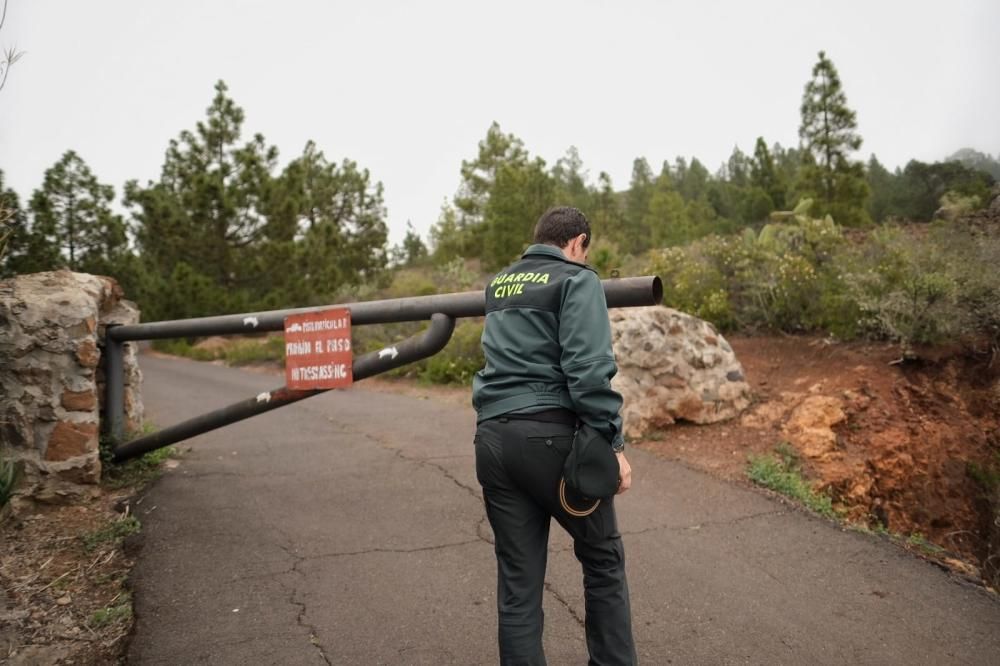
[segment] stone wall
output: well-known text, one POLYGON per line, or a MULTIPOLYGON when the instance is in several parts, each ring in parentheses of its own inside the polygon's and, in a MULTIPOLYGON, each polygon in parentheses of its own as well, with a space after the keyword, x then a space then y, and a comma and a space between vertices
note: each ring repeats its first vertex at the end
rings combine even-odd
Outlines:
MULTIPOLYGON (((101 472, 99 445, 103 392, 102 346, 107 325, 137 323, 140 316, 135 304, 123 299, 122 290, 113 279, 61 270, 20 276, 0 281, 0 448, 4 457, 16 461, 20 468, 20 477, 13 504, 15 510, 37 503, 55 503, 77 500, 94 494, 101 472)), ((126 426, 134 431, 142 425, 141 379, 134 342, 125 346, 126 426)))
POLYGON ((739 415, 751 403, 751 388, 745 380, 743 369, 729 344, 709 323, 679 311, 660 306, 615 309, 610 311, 613 344, 620 371, 611 385, 622 394, 624 401, 622 412, 625 434, 630 437, 639 437, 680 420, 701 424, 723 421, 739 415))
POLYGON ((989 528, 986 553, 984 560, 984 578, 992 585, 995 590, 1000 590, 1000 484, 993 489, 992 498, 993 521, 989 528))

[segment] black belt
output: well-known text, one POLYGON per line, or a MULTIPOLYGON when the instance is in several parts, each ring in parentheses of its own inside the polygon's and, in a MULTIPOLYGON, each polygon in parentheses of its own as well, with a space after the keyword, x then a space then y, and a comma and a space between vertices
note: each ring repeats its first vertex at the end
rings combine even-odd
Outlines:
POLYGON ((565 408, 556 408, 528 413, 507 413, 498 418, 502 422, 509 420, 524 420, 551 423, 556 423, 571 426, 576 426, 579 420, 575 412, 565 408))

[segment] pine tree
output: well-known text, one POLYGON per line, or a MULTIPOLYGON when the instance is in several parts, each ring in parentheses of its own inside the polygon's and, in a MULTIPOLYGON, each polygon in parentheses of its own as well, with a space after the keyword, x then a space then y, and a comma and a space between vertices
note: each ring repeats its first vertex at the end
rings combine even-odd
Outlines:
POLYGON ((868 184, 872 194, 868 202, 868 211, 872 219, 876 222, 883 222, 894 208, 894 201, 897 195, 898 179, 882 165, 874 154, 872 154, 867 165, 866 174, 868 184))
POLYGON ((428 250, 422 239, 415 229, 410 221, 408 221, 406 234, 401 245, 401 260, 404 265, 411 266, 421 262, 428 257, 428 250))
POLYGON ((531 241, 534 226, 545 210, 555 203, 555 187, 552 177, 545 171, 545 163, 539 157, 526 164, 509 163, 501 165, 497 171, 484 212, 484 222, 486 229, 483 263, 486 268, 496 270, 513 261, 531 241))
POLYGON ((814 199, 813 215, 831 214, 836 222, 849 226, 859 226, 871 221, 865 209, 870 192, 864 177, 863 164, 851 160, 852 154, 860 148, 863 139, 857 132, 856 113, 847 106, 847 100, 836 69, 822 50, 812 72, 812 79, 806 84, 801 107, 801 124, 799 132, 804 148, 811 158, 802 169, 800 190, 814 199))
POLYGON ((691 226, 684 199, 674 186, 668 166, 665 164, 653 187, 643 226, 651 231, 646 247, 660 247, 678 245, 691 239, 691 226))
POLYGON ((645 158, 636 158, 633 163, 630 185, 625 195, 625 222, 623 232, 619 240, 622 250, 631 254, 636 254, 648 248, 651 241, 650 236, 650 229, 646 226, 648 213, 654 185, 653 173, 648 162, 645 158))
POLYGON ((740 150, 738 145, 734 147, 732 153, 725 166, 725 171, 722 177, 734 185, 741 188, 746 187, 749 183, 750 174, 752 169, 752 159, 740 150))
POLYGON ((300 157, 290 163, 276 182, 272 204, 280 207, 282 220, 279 224, 273 214, 271 221, 281 239, 295 239, 297 248, 294 281, 305 289, 294 290, 289 284, 289 298, 298 302, 325 301, 342 285, 355 285, 378 279, 388 260, 385 248, 388 232, 385 221, 382 183, 373 182, 368 169, 360 169, 354 161, 344 159, 340 165, 328 161, 324 154, 310 140, 300 157))
POLYGON ((682 157, 678 157, 676 163, 674 174, 676 189, 686 201, 703 199, 707 193, 710 175, 707 169, 697 158, 693 158, 689 166, 682 157))
POLYGON ((747 223, 752 220, 745 214, 746 201, 751 192, 756 189, 748 185, 738 186, 727 180, 725 176, 730 172, 727 164, 720 168, 719 174, 709 181, 706 197, 707 202, 712 210, 715 217, 719 222, 718 227, 711 231, 721 234, 723 229, 732 226, 737 227, 747 223))
POLYGON ((379 278, 387 262, 385 213, 382 186, 352 160, 331 163, 311 141, 301 155, 276 175, 278 152, 258 133, 245 142, 241 141, 244 113, 228 95, 225 84, 219 81, 205 120, 169 143, 160 179, 141 188, 134 180, 127 185, 126 201, 133 209, 136 241, 150 272, 140 287, 154 317, 191 316, 193 306, 178 303, 172 294, 181 287, 200 290, 190 300, 201 315, 327 302, 341 286, 379 278))
POLYGON ((592 201, 591 191, 587 184, 587 173, 583 168, 583 163, 576 146, 571 146, 567 151, 566 155, 557 161, 551 172, 555 186, 555 199, 562 205, 573 206, 585 212, 590 210, 592 201))
POLYGON ((461 167, 462 185, 459 193, 455 198, 455 205, 465 219, 465 225, 481 222, 485 213, 485 208, 495 181, 497 172, 504 165, 522 165, 528 163, 528 155, 521 140, 512 134, 503 133, 498 123, 493 122, 488 130, 485 139, 479 143, 477 157, 472 160, 463 160, 461 167))
POLYGON ((787 186, 781 173, 776 166, 775 161, 762 137, 757 137, 750 170, 750 181, 752 185, 760 189, 769 198, 772 210, 784 210, 786 203, 785 199, 787 186))
POLYGON ((45 172, 43 186, 33 194, 30 204, 32 223, 30 233, 36 252, 43 252, 45 257, 35 257, 50 265, 37 268, 50 269, 65 266, 76 271, 112 274, 125 253, 127 245, 124 221, 110 209, 115 196, 112 186, 101 184, 85 162, 73 151, 67 151, 59 161, 45 172))
POLYGON ((240 146, 244 113, 228 95, 225 83, 219 80, 205 121, 198 122, 194 131, 183 130, 178 138, 169 142, 159 182, 151 182, 144 188, 131 180, 126 186, 126 203, 134 209, 136 241, 144 259, 158 275, 170 276, 178 263, 185 263, 193 270, 207 277, 217 290, 217 307, 230 312, 246 306, 252 295, 269 284, 267 277, 260 274, 256 261, 267 226, 268 193, 277 159, 277 149, 268 145, 259 133, 240 146))
POLYGON ((4 187, 4 174, 0 169, 0 278, 16 274, 34 272, 32 264, 41 254, 38 248, 32 248, 30 232, 25 223, 26 217, 20 205, 19 199, 15 191, 4 187))
POLYGON ((808 151, 793 147, 785 148, 776 141, 770 149, 770 153, 776 170, 776 181, 783 189, 785 205, 779 208, 790 209, 798 193, 797 188, 798 176, 804 161, 803 155, 807 155, 808 151))
POLYGON ((464 233, 459 224, 457 210, 447 202, 442 205, 438 220, 431 228, 430 235, 433 261, 437 264, 447 263, 456 258, 464 258, 472 255, 466 245, 469 235, 464 233))
POLYGON ((589 211, 585 211, 589 219, 596 239, 603 238, 617 247, 621 247, 625 226, 625 220, 620 197, 615 191, 610 175, 603 171, 599 174, 597 187, 592 193, 592 203, 589 211))
POLYGON ((487 245, 488 228, 486 222, 486 208, 494 190, 498 173, 505 167, 521 168, 529 163, 529 157, 521 140, 512 134, 504 134, 498 123, 493 122, 488 130, 485 139, 479 142, 477 156, 471 160, 463 160, 460 170, 462 181, 458 192, 454 198, 459 233, 462 237, 460 244, 466 253, 462 256, 485 258, 493 252, 487 245))

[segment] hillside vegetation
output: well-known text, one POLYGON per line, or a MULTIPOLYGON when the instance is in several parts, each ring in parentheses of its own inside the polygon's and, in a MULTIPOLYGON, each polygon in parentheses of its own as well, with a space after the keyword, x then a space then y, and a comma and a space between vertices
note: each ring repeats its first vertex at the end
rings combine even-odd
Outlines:
POLYGON ((786 147, 759 137, 748 154, 736 146, 728 160, 713 172, 695 157, 677 157, 657 165, 637 156, 627 188, 616 187, 604 170, 593 179, 574 147, 552 165, 531 154, 522 141, 493 122, 471 158, 460 163, 458 191, 444 207, 425 241, 411 227, 400 245, 389 248, 382 183, 351 158, 331 159, 312 141, 288 163, 262 135, 243 137, 244 113, 220 80, 203 119, 168 143, 158 180, 125 182, 121 198, 72 150, 52 166, 25 204, 0 181, 0 275, 62 268, 115 276, 141 308, 146 321, 334 303, 392 292, 400 295, 465 288, 514 259, 529 241, 536 219, 554 204, 575 205, 589 216, 596 234, 590 260, 604 276, 660 271, 668 282, 668 303, 697 313, 728 329, 827 331, 839 336, 894 336, 905 343, 952 335, 944 311, 960 300, 968 308, 972 277, 946 267, 968 244, 985 262, 994 250, 941 228, 922 235, 899 231, 898 223, 926 225, 936 218, 949 219, 987 206, 1000 160, 967 148, 939 163, 910 162, 890 172, 874 155, 862 162, 858 121, 833 62, 821 51, 802 93, 798 146, 786 147))

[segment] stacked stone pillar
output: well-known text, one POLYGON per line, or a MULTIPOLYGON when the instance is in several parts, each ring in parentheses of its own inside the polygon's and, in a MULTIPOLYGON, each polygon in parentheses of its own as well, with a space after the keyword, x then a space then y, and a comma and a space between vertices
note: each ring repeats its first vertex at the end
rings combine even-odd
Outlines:
MULTIPOLYGON (((83 499, 94 494, 101 475, 100 433, 103 393, 102 347, 104 334, 108 325, 137 323, 140 315, 135 305, 124 299, 120 286, 112 279, 63 270, 19 276, 0 282, 0 455, 20 466, 20 478, 13 504, 15 510, 39 503, 59 503, 83 499)), ((141 379, 134 349, 126 349, 126 418, 129 429, 142 428, 142 405, 138 392, 141 379)))

